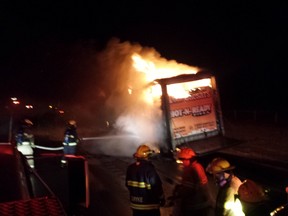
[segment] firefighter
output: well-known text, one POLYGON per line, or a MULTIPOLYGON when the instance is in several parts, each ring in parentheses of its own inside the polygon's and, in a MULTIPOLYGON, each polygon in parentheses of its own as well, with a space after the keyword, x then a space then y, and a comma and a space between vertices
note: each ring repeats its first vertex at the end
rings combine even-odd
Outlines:
POLYGON ((33 168, 34 168, 34 155, 33 157, 34 151, 33 152, 34 144, 34 136, 32 132, 31 131, 32 125, 33 127, 33 123, 32 121, 28 119, 24 119, 24 120, 21 124, 18 130, 15 139, 16 137, 16 144, 18 151, 20 151, 27 159, 27 161, 30 167, 33 168))
POLYGON ((218 191, 216 199, 215 212, 215 216, 241 216, 245 215, 242 210, 241 203, 239 199, 235 199, 235 195, 237 195, 239 186, 242 184, 241 180, 236 176, 234 175, 233 170, 235 167, 231 165, 228 161, 222 158, 214 158, 211 162, 206 169, 207 172, 213 175, 215 182, 218 187, 218 191))
POLYGON ((205 170, 201 164, 197 160, 196 154, 193 149, 186 147, 181 148, 177 155, 177 161, 180 167, 181 171, 181 175, 179 184, 175 186, 173 194, 174 200, 173 216, 179 216, 177 215, 186 216, 190 215, 205 216, 209 216, 214 214, 214 204, 213 199, 209 191, 208 186, 208 179, 205 170))
POLYGON ((126 174, 126 187, 128 188, 130 195, 130 206, 132 210, 134 216, 160 216, 160 207, 165 206, 165 199, 163 190, 162 186, 162 182, 153 164, 149 160, 152 151, 148 145, 144 144, 138 147, 136 153, 133 155, 136 161, 128 166, 126 174))
POLYGON ((63 149, 63 156, 61 162, 62 164, 66 164, 67 162, 66 158, 64 157, 67 155, 75 155, 76 153, 77 145, 79 142, 79 138, 78 138, 76 121, 74 120, 69 120, 64 134, 63 149))
POLYGON ((242 183, 238 189, 238 196, 237 196, 240 200, 242 205, 243 211, 245 214, 245 216, 255 216, 262 215, 260 216, 270 215, 270 211, 267 194, 265 193, 265 189, 261 186, 253 181, 249 179, 247 179, 242 183))

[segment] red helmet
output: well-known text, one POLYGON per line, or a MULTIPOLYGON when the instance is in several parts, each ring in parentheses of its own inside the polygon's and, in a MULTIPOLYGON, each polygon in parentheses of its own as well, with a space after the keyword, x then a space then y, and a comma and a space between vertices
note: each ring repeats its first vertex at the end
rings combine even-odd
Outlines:
POLYGON ((188 160, 196 156, 196 154, 191 148, 185 147, 181 149, 180 150, 177 156, 179 160, 184 159, 186 160, 187 158, 188 160))
POLYGON ((239 200, 250 203, 255 203, 265 201, 267 198, 265 194, 265 191, 263 187, 257 184, 253 181, 249 179, 247 179, 242 183, 238 189, 239 200))

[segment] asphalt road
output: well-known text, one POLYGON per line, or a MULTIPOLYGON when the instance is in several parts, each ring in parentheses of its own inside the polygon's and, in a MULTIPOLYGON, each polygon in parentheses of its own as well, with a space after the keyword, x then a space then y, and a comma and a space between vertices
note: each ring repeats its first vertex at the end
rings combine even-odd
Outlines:
MULTIPOLYGON (((89 190, 90 204, 88 208, 81 206, 75 206, 70 204, 71 187, 68 186, 72 180, 69 179, 68 168, 60 166, 61 153, 59 152, 35 158, 37 171, 63 203, 68 212, 75 215, 83 215, 88 216, 92 215, 111 216, 128 216, 132 215, 129 207, 128 192, 125 186, 125 175, 127 166, 133 162, 133 158, 125 156, 111 156, 103 154, 103 152, 97 152, 97 146, 92 147, 96 150, 92 153, 85 151, 90 149, 82 143, 81 149, 81 153, 87 159, 89 170, 89 190)), ((230 163, 236 166, 234 173, 242 180, 249 178, 261 184, 267 188, 269 192, 271 209, 280 205, 287 201, 287 196, 284 191, 285 188, 288 184, 288 170, 284 168, 280 168, 271 164, 263 164, 256 160, 244 158, 241 156, 230 155, 219 152, 213 152, 198 159, 204 167, 215 157, 221 156, 230 161, 230 163)), ((163 185, 166 197, 171 195, 177 179, 177 165, 172 159, 159 156, 153 158, 153 162, 157 169, 163 181, 163 185)), ((208 175, 212 194, 216 197, 217 189, 211 176, 208 175)), ((167 216, 171 213, 173 207, 161 208, 162 215, 167 216)))

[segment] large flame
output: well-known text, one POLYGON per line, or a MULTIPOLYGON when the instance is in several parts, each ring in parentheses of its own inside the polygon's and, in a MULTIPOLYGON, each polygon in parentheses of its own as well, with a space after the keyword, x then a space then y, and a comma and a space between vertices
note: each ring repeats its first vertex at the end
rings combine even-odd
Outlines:
MULTIPOLYGON (((161 97, 162 91, 161 87, 156 81, 160 79, 174 77, 185 74, 196 74, 201 68, 194 67, 179 63, 174 60, 168 60, 162 57, 154 48, 144 47, 137 43, 124 42, 122 43, 118 39, 113 39, 107 44, 107 48, 96 57, 98 57, 99 71, 105 72, 103 78, 107 80, 107 98, 105 101, 106 110, 111 121, 114 121, 111 128, 115 128, 117 133, 122 132, 137 137, 137 142, 133 139, 138 145, 142 143, 152 143, 156 146, 161 145, 166 148, 166 139, 163 125, 162 104, 161 97)), ((190 94, 194 94, 194 89, 201 88, 205 86, 211 86, 211 81, 208 79, 168 85, 167 90, 170 97, 179 98, 185 98, 190 94)), ((114 146, 130 151, 135 151, 132 147, 124 148, 119 145, 119 138, 114 146)), ((125 141, 123 144, 127 146, 125 141)))
POLYGON ((157 79, 173 77, 178 75, 185 74, 196 74, 198 70, 199 69, 195 67, 191 67, 184 64, 177 63, 174 61, 166 62, 168 61, 161 61, 154 59, 154 61, 148 59, 144 59, 143 57, 136 53, 132 54, 133 64, 134 67, 137 71, 145 73, 146 75, 147 82, 151 82, 157 79))
MULTIPOLYGON (((196 74, 199 69, 195 67, 193 67, 186 65, 177 63, 173 60, 171 65, 166 61, 157 61, 153 62, 151 59, 146 59, 135 52, 132 56, 133 63, 133 67, 139 72, 145 74, 146 82, 149 83, 154 81, 158 79, 168 78, 184 74, 196 74)), ((211 79, 203 79, 195 81, 192 82, 180 83, 168 85, 167 88, 168 95, 175 98, 185 98, 190 96, 189 92, 198 88, 205 86, 211 86, 211 79)), ((160 97, 162 93, 160 85, 155 83, 149 87, 144 94, 145 94, 145 98, 147 102, 153 102, 155 99, 160 97)))

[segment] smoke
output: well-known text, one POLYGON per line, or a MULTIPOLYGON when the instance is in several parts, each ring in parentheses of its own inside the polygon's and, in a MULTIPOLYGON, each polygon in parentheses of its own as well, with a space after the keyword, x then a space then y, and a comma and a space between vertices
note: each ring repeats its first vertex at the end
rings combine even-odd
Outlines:
POLYGON ((145 91, 148 84, 144 74, 136 71, 133 65, 132 55, 136 53, 142 56, 152 55, 156 58, 161 56, 152 48, 145 48, 137 44, 133 44, 129 42, 120 42, 120 40, 114 38, 108 42, 105 50, 97 55, 99 71, 104 74, 102 86, 105 92, 106 98, 104 107, 106 112, 104 115, 107 116, 107 121, 112 129, 109 135, 104 138, 98 138, 94 140, 94 145, 97 145, 101 152, 110 155, 132 155, 140 144, 146 143, 157 150, 162 142, 163 136, 162 113, 160 107, 160 99, 149 104, 145 99, 145 91), (132 93, 128 91, 129 88, 133 89, 132 93), (99 142, 104 142, 100 146, 99 142))
POLYGON ((191 67, 178 63, 174 60, 168 61, 161 56, 154 48, 146 47, 142 47, 139 43, 121 42, 118 38, 113 38, 108 42, 105 50, 98 54, 97 59, 98 70, 103 74, 102 89, 104 89, 106 98, 104 107, 109 125, 113 128, 110 134, 104 137, 89 141, 95 144, 102 153, 110 155, 118 155, 131 156, 140 144, 146 143, 155 150, 165 145, 164 141, 164 130, 160 99, 147 102, 146 92, 149 82, 146 74, 136 69, 132 57, 135 53, 145 59, 154 63, 148 70, 152 72, 150 75, 150 81, 164 77, 164 73, 173 76, 185 73, 191 73, 191 67), (104 142, 100 146, 99 142, 104 142))

